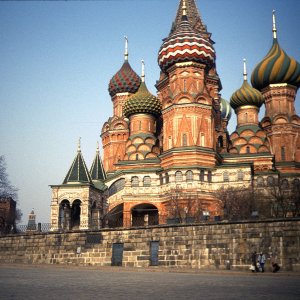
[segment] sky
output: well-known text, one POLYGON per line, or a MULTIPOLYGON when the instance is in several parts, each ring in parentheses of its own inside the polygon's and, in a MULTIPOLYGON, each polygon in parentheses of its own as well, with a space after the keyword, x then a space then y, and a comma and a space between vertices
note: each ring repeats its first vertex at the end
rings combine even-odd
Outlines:
MULTIPOLYGON (((15 1, 0 1, 0 155, 5 155, 10 182, 19 189, 18 206, 24 215, 21 223, 26 224, 31 208, 35 211, 38 222, 48 223, 50 219, 51 189, 49 185, 61 184, 76 154, 78 140, 81 136, 81 147, 83 156, 89 168, 95 156, 97 140, 101 143, 100 136, 102 125, 112 114, 112 103, 108 91, 109 80, 120 68, 124 59, 124 34, 129 38, 129 61, 133 69, 139 74, 141 73, 141 59, 145 59, 146 83, 151 93, 156 94, 155 84, 159 77, 159 68, 157 62, 157 54, 163 38, 167 37, 176 14, 179 0, 112 0, 108 1, 15 1)), ((202 18, 215 43, 217 69, 223 86, 222 97, 229 100, 233 92, 242 86, 243 79, 243 58, 247 59, 248 75, 252 72, 255 66, 267 54, 272 44, 272 10, 276 9, 276 17, 279 43, 287 54, 300 61, 300 37, 299 30, 300 0, 198 0, 197 4, 202 18)), ((235 130, 236 121, 234 116, 231 120, 228 128, 230 133, 235 130)), ((296 99, 296 112, 300 113, 300 95, 296 99)), ((263 117, 263 109, 259 116, 263 117)))

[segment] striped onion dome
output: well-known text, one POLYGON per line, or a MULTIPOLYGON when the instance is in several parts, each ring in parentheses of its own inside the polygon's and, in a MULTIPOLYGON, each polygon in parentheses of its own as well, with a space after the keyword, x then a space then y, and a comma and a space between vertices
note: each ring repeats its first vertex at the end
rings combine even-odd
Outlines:
POLYGON ((208 66, 209 68, 214 65, 215 61, 215 51, 210 40, 205 39, 201 34, 194 31, 189 23, 187 16, 183 14, 182 20, 177 29, 166 38, 163 42, 158 54, 158 63, 162 71, 166 71, 171 66, 178 62, 186 62, 191 61, 204 64, 208 66))
POLYGON ((122 93, 126 92, 131 93, 136 93, 141 83, 141 79, 140 78, 131 67, 127 59, 126 61, 126 58, 120 70, 114 75, 110 81, 108 90, 111 97, 112 97, 118 93, 122 93))
POLYGON ((231 117, 232 111, 231 107, 228 101, 227 101, 223 98, 221 98, 220 105, 221 115, 222 119, 227 119, 229 121, 231 117))
POLYGON ((251 81, 252 84, 256 89, 261 90, 265 88, 271 84, 281 84, 283 83, 292 85, 296 87, 300 87, 300 64, 294 59, 286 54, 284 50, 280 46, 277 39, 277 34, 275 14, 275 10, 273 10, 273 26, 272 30, 273 34, 273 44, 271 48, 266 56, 255 68, 252 74, 251 81))
POLYGON ((128 117, 134 114, 143 113, 148 113, 153 115, 158 116, 162 113, 161 112, 162 107, 160 102, 159 99, 150 93, 147 88, 145 82, 142 82, 136 94, 127 99, 125 103, 123 108, 124 114, 127 118, 128 117))
POLYGON ((300 86, 300 64, 294 59, 286 54, 284 50, 280 46, 277 39, 278 38, 274 38, 272 47, 266 56, 255 68, 252 74, 251 81, 252 84, 256 89, 261 90, 271 84, 286 83, 298 87, 300 86))
POLYGON ((264 103, 264 99, 261 93, 257 90, 250 86, 246 79, 244 81, 240 89, 239 89, 233 93, 230 100, 230 104, 233 109, 235 109, 241 106, 250 105, 256 106, 259 108, 264 103))

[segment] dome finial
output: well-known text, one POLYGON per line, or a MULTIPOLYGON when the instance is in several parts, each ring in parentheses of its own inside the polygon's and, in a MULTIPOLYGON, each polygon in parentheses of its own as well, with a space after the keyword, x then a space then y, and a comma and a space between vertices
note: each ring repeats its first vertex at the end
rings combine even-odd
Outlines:
POLYGON ((243 77, 244 81, 247 81, 247 73, 246 64, 246 60, 244 57, 243 62, 243 77))
POLYGON ((183 13, 183 14, 181 15, 186 16, 186 7, 187 9, 186 5, 186 1, 184 0, 183 1, 182 7, 183 13))
POLYGON ((141 60, 142 66, 142 72, 141 76, 142 82, 145 82, 145 64, 143 59, 141 60))
POLYGON ((273 38, 276 39, 277 39, 277 35, 276 22, 275 14, 275 10, 273 10, 272 13, 273 26, 272 30, 273 34, 273 38))
POLYGON ((128 59, 128 37, 126 36, 124 36, 125 40, 125 55, 124 53, 125 61, 129 60, 128 59))
POLYGON ((81 137, 79 137, 78 145, 77 152, 81 152, 81 137))

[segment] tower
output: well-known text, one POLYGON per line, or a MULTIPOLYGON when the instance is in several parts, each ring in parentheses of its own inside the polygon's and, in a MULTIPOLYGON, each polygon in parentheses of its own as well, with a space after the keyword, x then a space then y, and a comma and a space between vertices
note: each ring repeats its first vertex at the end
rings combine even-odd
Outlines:
POLYGON ((107 122, 104 123, 101 134, 102 142, 103 146, 104 168, 107 173, 113 173, 116 169, 115 164, 119 161, 124 159, 126 144, 129 135, 128 120, 123 113, 123 107, 127 99, 137 91, 141 83, 140 77, 134 72, 129 63, 128 58, 128 40, 125 36, 125 46, 124 63, 118 72, 111 78, 109 85, 109 91, 113 104, 113 116, 109 118, 107 122))
POLYGON ((284 50, 280 47, 277 36, 277 32, 275 18, 275 13, 273 10, 273 44, 270 50, 266 56, 255 68, 252 74, 251 81, 253 86, 262 92, 265 102, 266 109, 265 116, 261 122, 262 126, 267 133, 270 144, 271 150, 275 157, 276 166, 281 172, 286 173, 296 172, 297 165, 300 161, 300 118, 296 115, 294 103, 297 90, 300 85, 300 65, 291 57, 286 54, 284 50))
POLYGON ((216 163, 216 126, 220 124, 220 98, 219 93, 221 86, 215 67, 215 52, 212 41, 200 17, 197 13, 195 1, 181 1, 175 21, 170 34, 163 42, 158 55, 158 62, 161 69, 160 79, 156 85, 162 105, 162 115, 163 121, 162 144, 163 152, 161 164, 163 168, 173 168, 179 165, 183 166, 200 165, 207 167, 214 167, 216 163), (189 15, 194 24, 198 24, 193 27, 189 19, 189 15))

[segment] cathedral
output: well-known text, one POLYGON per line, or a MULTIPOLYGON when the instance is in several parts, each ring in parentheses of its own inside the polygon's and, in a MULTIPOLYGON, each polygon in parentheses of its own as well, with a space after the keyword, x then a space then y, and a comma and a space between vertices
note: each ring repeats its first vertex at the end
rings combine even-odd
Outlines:
POLYGON ((242 86, 233 93, 229 102, 221 97, 222 84, 217 71, 214 44, 197 8, 195 0, 180 0, 176 16, 169 34, 164 40, 158 52, 158 64, 161 71, 156 85, 157 95, 152 95, 147 88, 143 61, 140 76, 131 68, 128 58, 128 41, 125 37, 125 49, 124 62, 119 71, 111 78, 108 87, 113 107, 113 114, 103 125, 101 132, 103 155, 101 160, 99 145, 91 169, 86 166, 79 143, 76 156, 62 184, 52 185, 51 226, 52 231, 63 229, 97 229, 105 227, 129 227, 179 223, 182 217, 191 222, 206 220, 222 220, 224 209, 216 192, 223 187, 265 187, 275 182, 281 182, 288 186, 300 181, 300 117, 296 114, 294 102, 297 90, 300 85, 300 65, 281 48, 277 36, 275 16, 273 11, 273 45, 248 78, 245 60, 242 86), (235 131, 229 135, 227 126, 233 112, 237 115, 237 123, 235 131), (259 109, 265 105, 265 116, 259 121, 259 109))

